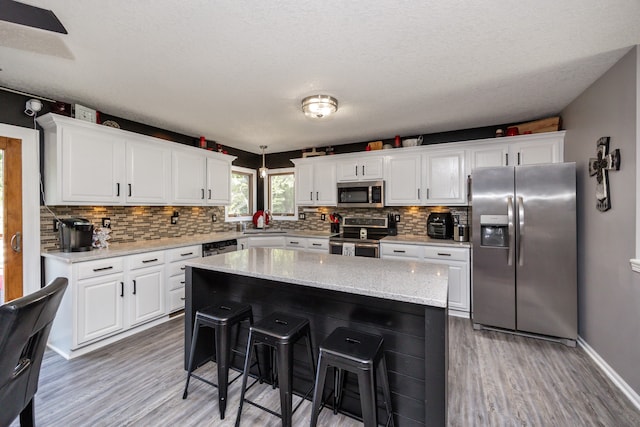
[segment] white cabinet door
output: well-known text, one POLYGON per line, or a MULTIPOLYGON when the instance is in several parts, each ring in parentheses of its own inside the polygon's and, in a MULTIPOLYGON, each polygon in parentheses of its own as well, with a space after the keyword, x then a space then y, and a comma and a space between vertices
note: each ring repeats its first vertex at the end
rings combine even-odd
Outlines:
POLYGON ((306 238, 296 237, 291 237, 287 236, 286 238, 285 236, 285 247, 288 249, 298 250, 302 250, 306 249, 307 244, 307 240, 306 238))
POLYGON ((329 162, 325 161, 320 163, 307 163, 296 165, 295 171, 296 179, 296 201, 298 205, 305 206, 335 206, 337 202, 336 167, 335 162, 329 162))
POLYGON ((538 141, 531 141, 516 143, 509 146, 508 164, 511 166, 540 164, 561 162, 561 148, 562 144, 558 141, 553 139, 547 139, 538 141))
POLYGON ((475 167, 493 167, 506 166, 506 162, 508 149, 506 144, 499 144, 497 143, 490 146, 486 146, 475 148, 471 148, 470 153, 470 165, 469 169, 470 173, 475 167))
POLYGON ((230 162, 214 158, 208 157, 206 161, 207 185, 206 204, 213 205, 226 205, 230 203, 231 195, 231 166, 230 162))
POLYGON ((124 330, 123 314, 124 300, 124 275, 121 273, 102 276, 77 281, 76 332, 76 345, 81 345, 85 343, 117 333, 124 330))
POLYGON ((448 152, 435 153, 424 156, 425 160, 426 182, 426 194, 424 200, 427 205, 445 205, 466 204, 466 175, 464 172, 464 151, 458 151, 448 152))
POLYGON ((307 238, 307 242, 306 249, 309 251, 313 251, 327 253, 329 252, 329 238, 307 238))
POLYGON ((285 245, 285 240, 284 236, 262 236, 258 237, 248 237, 248 248, 283 248, 285 245))
POLYGON ((248 238, 241 238, 237 239, 237 250, 243 250, 248 248, 248 238))
POLYGON ((313 185, 314 171, 314 165, 310 163, 305 163, 307 164, 296 165, 295 169, 296 181, 296 201, 298 205, 309 206, 314 204, 314 189, 313 185))
POLYGON ((172 154, 173 204, 189 204, 194 205, 203 204, 205 200, 206 159, 203 155, 179 150, 174 150, 172 154))
POLYGON ((125 142, 121 139, 89 129, 64 126, 62 130, 61 169, 62 200, 69 202, 91 202, 100 204, 118 204, 123 201, 124 193, 124 158, 125 142))
POLYGON ((385 170, 385 183, 386 189, 385 200, 385 204, 390 206, 397 205, 418 205, 422 203, 421 198, 421 170, 422 172, 421 157, 418 155, 391 155, 388 158, 385 170))
POLYGON ((337 162, 337 182, 344 182, 364 180, 375 180, 383 178, 383 168, 384 160, 382 156, 369 159, 353 159, 337 162))
POLYGON ((168 148, 157 146, 147 142, 137 141, 127 141, 126 148, 126 168, 127 182, 124 190, 127 203, 153 204, 167 204, 170 199, 171 173, 171 152, 168 148))
POLYGON ((336 164, 333 162, 322 162, 324 163, 314 165, 314 181, 315 205, 322 206, 335 206, 337 202, 336 164))
POLYGON ((165 314, 165 296, 164 273, 164 267, 161 265, 135 270, 130 272, 129 279, 130 284, 129 307, 129 326, 134 326, 147 321, 152 320, 165 314))

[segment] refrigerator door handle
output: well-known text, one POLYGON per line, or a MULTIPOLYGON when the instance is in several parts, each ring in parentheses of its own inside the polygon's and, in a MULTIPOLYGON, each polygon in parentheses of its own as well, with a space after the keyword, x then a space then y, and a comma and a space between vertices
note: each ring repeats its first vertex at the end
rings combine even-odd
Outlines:
POLYGON ((513 196, 507 196, 507 205, 508 227, 509 238, 508 253, 508 264, 509 266, 513 265, 513 253, 515 242, 514 223, 513 200, 513 196))
POLYGON ((525 233, 524 230, 525 221, 524 206, 523 197, 518 197, 518 216, 519 220, 518 233, 519 240, 518 247, 518 262, 519 266, 524 266, 523 243, 525 233))

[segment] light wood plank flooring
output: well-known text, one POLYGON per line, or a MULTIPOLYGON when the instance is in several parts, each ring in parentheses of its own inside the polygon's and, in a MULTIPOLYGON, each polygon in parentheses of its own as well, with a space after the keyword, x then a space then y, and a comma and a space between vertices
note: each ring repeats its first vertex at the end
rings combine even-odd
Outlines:
MULTIPOLYGON (((640 414, 603 374, 580 348, 568 348, 559 344, 489 331, 473 331, 469 320, 451 317, 450 321, 449 426, 640 426, 640 414)), ((46 351, 36 401, 36 421, 39 426, 230 426, 234 424, 238 402, 240 380, 230 386, 226 420, 219 420, 216 390, 198 380, 192 380, 188 400, 181 399, 186 373, 182 370, 183 317, 171 321, 93 353, 68 361, 51 351, 46 351)), ((279 419, 246 404, 243 411, 242 426, 280 426, 279 419)), ((278 395, 269 388, 255 386, 246 396, 275 409, 279 407, 278 395)), ((320 417, 320 426, 361 426, 355 420, 323 410, 320 417)), ((294 415, 294 426, 307 426, 311 405, 306 401, 294 415)), ((214 379, 214 364, 209 364, 210 369, 200 368, 199 373, 214 379)))

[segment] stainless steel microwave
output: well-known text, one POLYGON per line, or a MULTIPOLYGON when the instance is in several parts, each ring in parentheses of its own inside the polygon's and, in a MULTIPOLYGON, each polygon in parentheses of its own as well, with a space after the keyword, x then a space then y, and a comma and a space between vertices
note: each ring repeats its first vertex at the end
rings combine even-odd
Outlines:
POLYGON ((363 181, 361 182, 346 182, 337 184, 338 196, 337 207, 361 207, 380 208, 384 207, 384 181, 363 181))

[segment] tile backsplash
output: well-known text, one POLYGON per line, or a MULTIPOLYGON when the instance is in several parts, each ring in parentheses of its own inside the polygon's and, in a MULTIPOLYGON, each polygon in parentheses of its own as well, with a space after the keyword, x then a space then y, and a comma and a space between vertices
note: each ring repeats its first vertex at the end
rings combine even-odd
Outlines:
MULTIPOLYGON (((54 215, 61 218, 72 217, 86 218, 97 227, 101 226, 103 218, 110 218, 112 231, 110 243, 119 243, 229 231, 236 230, 236 222, 224 222, 225 207, 155 206, 53 206, 50 213, 47 207, 41 207, 41 244, 44 251, 59 249, 58 235, 53 229, 54 215), (178 224, 171 224, 171 217, 175 210, 179 213, 178 224), (217 221, 212 223, 212 217, 215 213, 217 221)), ((303 208, 299 208, 299 213, 305 213, 306 220, 290 221, 273 221, 273 228, 330 232, 330 225, 328 215, 336 211, 343 216, 376 217, 384 217, 390 213, 398 214, 402 217, 398 227, 398 234, 426 235, 426 220, 430 212, 439 208, 414 206, 410 207, 388 207, 379 209, 355 208, 346 209, 331 207, 320 207, 317 212, 304 212, 303 208), (327 214, 326 221, 321 220, 321 213, 327 214)), ((452 214, 458 216, 461 224, 468 224, 471 207, 449 207, 452 214)))

